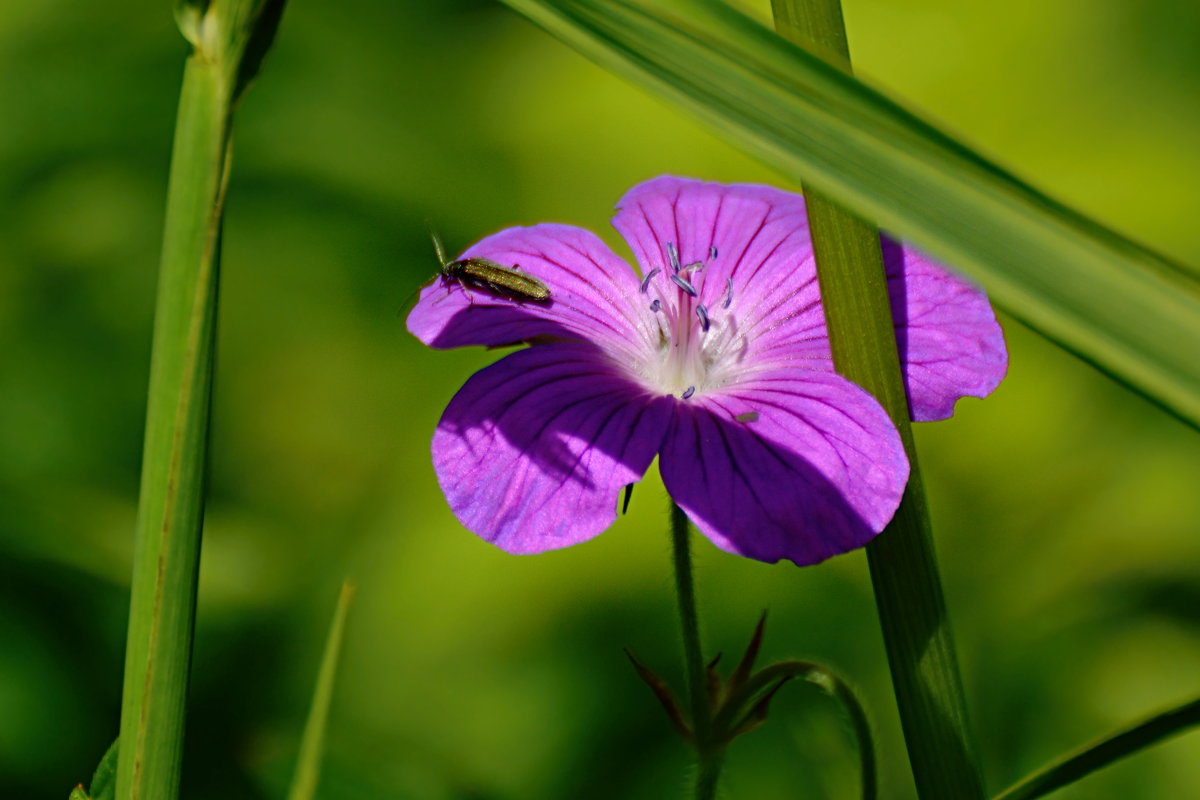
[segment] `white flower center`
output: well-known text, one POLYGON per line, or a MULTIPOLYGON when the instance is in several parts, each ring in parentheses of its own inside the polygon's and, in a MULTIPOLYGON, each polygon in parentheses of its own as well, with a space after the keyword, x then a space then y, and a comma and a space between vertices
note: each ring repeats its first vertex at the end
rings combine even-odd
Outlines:
POLYGON ((724 386, 733 378, 742 339, 729 311, 733 296, 733 284, 728 278, 723 286, 706 291, 707 266, 717 256, 715 248, 710 249, 707 260, 681 264, 675 244, 667 242, 668 263, 661 268, 652 269, 641 282, 641 295, 654 317, 656 326, 652 327, 650 346, 642 362, 631 366, 640 379, 652 390, 686 399, 724 386))

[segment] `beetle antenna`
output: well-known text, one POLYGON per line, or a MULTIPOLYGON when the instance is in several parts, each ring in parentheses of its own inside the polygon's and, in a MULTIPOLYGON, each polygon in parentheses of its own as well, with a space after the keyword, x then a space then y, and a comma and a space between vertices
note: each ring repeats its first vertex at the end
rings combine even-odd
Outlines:
POLYGON ((439 235, 433 227, 430 221, 426 219, 426 226, 428 230, 435 249, 436 255, 440 266, 445 266, 447 262, 443 245, 439 235))

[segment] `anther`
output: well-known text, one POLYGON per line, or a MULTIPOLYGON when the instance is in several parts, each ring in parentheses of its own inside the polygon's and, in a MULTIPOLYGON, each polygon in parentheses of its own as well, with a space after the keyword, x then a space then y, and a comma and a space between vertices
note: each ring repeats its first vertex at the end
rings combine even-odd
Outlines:
POLYGON ((701 261, 696 261, 686 265, 682 269, 685 271, 698 271, 704 268, 705 264, 701 261))
POLYGON ((672 281, 690 296, 695 297, 698 293, 695 287, 688 281, 678 275, 672 274, 674 275, 669 276, 672 281))
POLYGON ((716 259, 718 252, 717 247, 711 244, 709 254, 710 260, 716 259))
POLYGON ((661 272, 661 268, 653 268, 644 278, 640 286, 640 292, 644 294, 648 291, 649 284, 653 277, 661 272))
POLYGON ((674 272, 678 273, 680 269, 680 263, 678 251, 673 242, 667 242, 666 247, 669 257, 669 261, 673 271, 674 272))
POLYGON ((696 313, 699 319, 703 331, 708 332, 710 325, 710 321, 706 307, 702 304, 698 304, 696 308, 696 313))
POLYGON ((680 395, 681 399, 686 400, 690 398, 695 392, 695 386, 690 386, 680 395))
POLYGON ((731 277, 727 277, 726 282, 726 291, 725 298, 722 303, 722 308, 726 309, 730 306, 733 295, 733 282, 731 277))
POLYGON ((661 308, 661 304, 660 300, 656 298, 650 305, 651 312, 658 312, 661 308))

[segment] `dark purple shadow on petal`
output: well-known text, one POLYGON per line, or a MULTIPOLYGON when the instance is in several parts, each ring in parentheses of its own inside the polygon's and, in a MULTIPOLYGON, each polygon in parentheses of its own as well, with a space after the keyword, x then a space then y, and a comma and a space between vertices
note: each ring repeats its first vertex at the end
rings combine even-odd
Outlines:
POLYGON ((554 299, 538 302, 538 310, 526 309, 517 301, 498 302, 494 297, 484 301, 457 310, 447 318, 441 329, 427 344, 437 350, 477 345, 498 346, 544 337, 560 339, 578 340, 581 335, 543 314, 553 309, 554 299))
POLYGON ((887 279, 893 323, 896 330, 897 350, 904 378, 911 419, 912 391, 907 370, 909 347, 908 311, 906 300, 908 289, 904 264, 904 254, 902 244, 881 234, 880 240, 883 262, 887 279))
POLYGON ((956 402, 963 396, 986 397, 997 387, 1007 372, 1007 352, 1002 331, 985 292, 968 280, 956 275, 922 254, 882 235, 881 245, 911 420, 920 422, 947 419, 953 415, 956 402))
POLYGON ((663 443, 660 467, 668 490, 707 537, 724 550, 771 563, 786 558, 805 566, 864 545, 885 525, 895 511, 908 475, 908 465, 897 433, 885 413, 867 393, 835 375, 815 374, 804 380, 784 379, 793 400, 772 389, 774 379, 742 395, 713 396, 698 404, 677 404, 672 427, 663 443))
POLYGON ((469 530, 511 553, 533 553, 576 544, 601 532, 616 519, 616 495, 626 485, 640 479, 657 452, 666 428, 666 398, 655 397, 622 376, 597 347, 576 343, 559 343, 518 351, 474 375, 451 402, 438 426, 433 442, 435 470, 453 511, 469 530))
POLYGON ((865 545, 877 533, 833 484, 799 454, 778 443, 766 442, 751 432, 752 423, 740 423, 692 409, 678 415, 664 446, 660 468, 673 499, 713 543, 728 552, 771 563, 787 558, 801 566, 814 564, 865 545), (701 481, 674 479, 680 463, 677 459, 695 459, 705 479, 701 481), (683 442, 704 444, 689 454, 672 448, 683 442), (770 486, 757 474, 765 467, 779 476, 770 486), (802 495, 805 501, 801 510, 790 496, 802 495), (758 517, 767 524, 746 524, 758 517), (683 428, 693 426, 690 436, 683 428))

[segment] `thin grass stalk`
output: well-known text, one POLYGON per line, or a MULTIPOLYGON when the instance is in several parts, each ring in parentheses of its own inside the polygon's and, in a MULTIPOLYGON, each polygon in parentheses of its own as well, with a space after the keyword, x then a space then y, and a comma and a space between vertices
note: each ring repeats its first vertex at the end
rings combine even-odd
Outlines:
POLYGON ((1155 715, 1120 732, 1107 736, 1057 760, 997 795, 993 800, 1035 800, 1082 779, 1088 775, 1200 724, 1200 699, 1194 699, 1184 704, 1155 715))
MULTIPOLYGON (((873 393, 896 423, 910 461, 911 473, 903 500, 892 522, 867 548, 868 560, 897 702, 917 791, 922 800, 982 800, 984 792, 975 746, 968 725, 964 694, 935 558, 929 517, 911 427, 877 229, 809 187, 804 188, 820 286, 836 371, 873 393)), ((839 0, 771 0, 778 32, 794 42, 809 48, 850 70, 849 50, 839 0)))
POLYGON ((355 585, 348 580, 343 583, 328 634, 309 712, 306 722, 291 786, 288 795, 288 800, 313 800, 317 792, 324 749, 325 735, 348 614, 355 592, 355 585))

